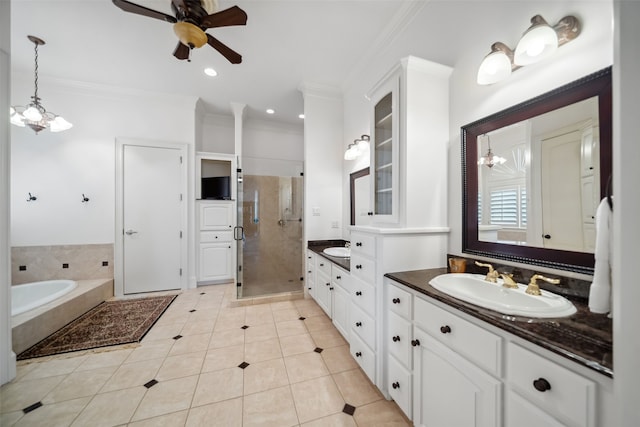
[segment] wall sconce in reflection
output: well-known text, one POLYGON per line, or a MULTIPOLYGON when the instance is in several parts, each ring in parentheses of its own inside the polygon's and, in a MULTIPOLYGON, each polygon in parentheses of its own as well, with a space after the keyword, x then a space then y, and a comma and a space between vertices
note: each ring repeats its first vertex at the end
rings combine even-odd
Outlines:
POLYGON ((344 160, 353 160, 362 154, 366 152, 369 147, 370 135, 361 135, 361 137, 353 141, 355 143, 349 144, 344 156, 344 160))
POLYGON ((553 28, 539 15, 535 15, 531 20, 531 25, 524 33, 514 51, 503 43, 497 42, 491 46, 491 51, 483 60, 478 70, 476 82, 480 85, 489 85, 505 79, 514 71, 522 66, 532 64, 546 58, 555 52, 558 47, 576 38, 580 32, 580 23, 576 17, 570 15, 561 19, 553 28))

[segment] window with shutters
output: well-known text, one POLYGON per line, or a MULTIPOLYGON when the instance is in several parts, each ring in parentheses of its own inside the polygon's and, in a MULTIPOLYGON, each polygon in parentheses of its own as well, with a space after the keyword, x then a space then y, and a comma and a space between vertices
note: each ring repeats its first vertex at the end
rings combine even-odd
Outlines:
POLYGON ((526 190, 524 186, 516 186, 491 189, 490 208, 490 224, 495 225, 499 225, 505 227, 526 229, 526 190))

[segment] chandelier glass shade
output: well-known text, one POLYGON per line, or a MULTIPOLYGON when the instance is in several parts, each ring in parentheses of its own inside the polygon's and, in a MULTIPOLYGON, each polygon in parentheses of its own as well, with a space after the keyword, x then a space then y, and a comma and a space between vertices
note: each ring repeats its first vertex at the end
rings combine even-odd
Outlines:
POLYGON ((73 125, 61 116, 46 110, 42 104, 41 99, 38 95, 38 46, 46 44, 43 40, 37 37, 29 35, 28 39, 35 44, 35 63, 34 82, 35 90, 30 102, 25 106, 10 106, 10 122, 14 125, 21 127, 29 127, 37 133, 44 129, 48 128, 52 132, 58 132, 70 129, 73 125))
POLYGON ((495 165, 501 165, 505 163, 506 159, 497 155, 493 154, 490 144, 490 140, 488 135, 486 135, 488 144, 488 149, 485 155, 481 156, 478 161, 478 165, 484 165, 491 169, 495 165))

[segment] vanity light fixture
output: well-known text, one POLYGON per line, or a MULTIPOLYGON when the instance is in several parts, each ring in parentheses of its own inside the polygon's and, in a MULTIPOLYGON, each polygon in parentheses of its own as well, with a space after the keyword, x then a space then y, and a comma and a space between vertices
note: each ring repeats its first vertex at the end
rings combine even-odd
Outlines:
POLYGON ((370 136, 368 135, 361 135, 361 138, 355 139, 353 143, 349 144, 344 156, 344 160, 353 160, 363 153, 367 150, 369 146, 370 136))
POLYGON ((553 28, 539 15, 535 15, 531 20, 531 26, 527 29, 518 43, 514 51, 501 42, 494 43, 491 47, 491 51, 483 60, 478 70, 476 82, 480 85, 486 85, 495 83, 505 79, 514 71, 522 66, 532 64, 549 56, 560 46, 576 38, 580 32, 580 23, 576 17, 569 15, 561 19, 553 28))
POLYGON ((490 168, 497 164, 504 164, 506 161, 506 159, 497 155, 493 154, 490 144, 490 140, 489 135, 485 134, 488 144, 488 149, 487 153, 478 160, 478 165, 485 165, 490 168))
POLYGON ((21 127, 28 126, 37 133, 46 128, 49 128, 51 132, 58 132, 70 129, 73 125, 62 117, 46 110, 41 103, 41 99, 38 95, 38 47, 45 44, 44 40, 29 34, 28 39, 35 44, 35 77, 34 81, 35 87, 34 95, 31 98, 31 102, 26 106, 10 106, 10 122, 15 125, 21 127))

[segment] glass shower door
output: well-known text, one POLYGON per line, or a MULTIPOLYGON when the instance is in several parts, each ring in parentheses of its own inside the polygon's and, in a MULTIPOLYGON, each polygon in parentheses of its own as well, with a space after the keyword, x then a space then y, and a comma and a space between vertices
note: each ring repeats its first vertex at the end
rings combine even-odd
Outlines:
POLYGON ((238 297, 251 297, 302 290, 302 231, 303 177, 243 175, 238 186, 238 223, 242 224, 243 238, 238 244, 238 297))

